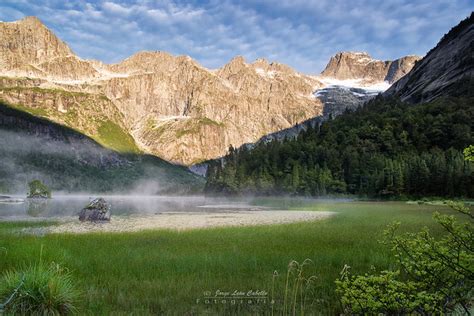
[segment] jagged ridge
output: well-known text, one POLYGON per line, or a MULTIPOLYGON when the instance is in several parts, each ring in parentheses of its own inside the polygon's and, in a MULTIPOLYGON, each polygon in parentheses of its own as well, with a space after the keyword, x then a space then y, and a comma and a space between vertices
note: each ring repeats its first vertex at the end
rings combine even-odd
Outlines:
MULTIPOLYGON (((258 140, 262 136, 281 130, 323 114, 324 102, 313 93, 326 86, 321 77, 310 76, 299 73, 287 66, 277 63, 270 63, 263 59, 248 64, 242 57, 236 57, 220 69, 213 71, 205 68, 187 56, 173 56, 164 52, 140 52, 116 64, 108 65, 98 61, 80 59, 36 18, 30 17, 16 22, 0 23, 0 33, 6 40, 1 48, 0 69, 3 75, 16 80, 4 81, 0 97, 14 104, 21 103, 24 107, 38 112, 56 122, 73 127, 96 139, 99 127, 92 118, 104 117, 131 136, 141 151, 159 156, 169 161, 187 165, 222 156, 231 144, 235 147, 258 140), (89 103, 77 102, 77 97, 65 96, 51 98, 44 90, 31 90, 35 88, 88 94, 89 103), (78 121, 67 120, 70 110, 63 104, 68 104, 78 115, 78 121), (31 77, 27 87, 15 81, 20 77, 31 77), (96 100, 100 109, 94 114, 96 100), (12 92, 12 88, 18 86, 23 88, 12 92)), ((394 78, 400 75, 402 69, 409 67, 409 62, 399 61, 386 66, 384 77, 394 78)), ((368 80, 371 74, 370 66, 364 73, 364 80, 368 80)), ((372 80, 379 80, 378 76, 372 75, 372 80)))
POLYGON ((375 82, 386 81, 392 83, 398 80, 411 70, 415 62, 422 58, 418 56, 407 56, 391 61, 382 61, 373 59, 370 55, 364 52, 340 52, 331 58, 328 64, 322 73, 323 76, 330 77, 341 80, 356 79, 360 79, 369 84, 375 82))

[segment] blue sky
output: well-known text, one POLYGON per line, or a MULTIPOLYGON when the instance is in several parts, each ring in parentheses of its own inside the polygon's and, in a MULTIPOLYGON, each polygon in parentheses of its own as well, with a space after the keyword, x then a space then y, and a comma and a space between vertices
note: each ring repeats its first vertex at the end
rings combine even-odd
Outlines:
POLYGON ((375 58, 385 60, 412 54, 423 55, 436 44, 442 35, 464 18, 474 9, 474 0, 421 0, 417 1, 397 0, 245 0, 238 1, 218 0, 199 1, 161 0, 118 0, 98 1, 76 0, 71 1, 57 0, 0 0, 0 21, 11 21, 19 19, 26 15, 36 15, 81 57, 98 59, 108 63, 117 62, 141 50, 162 50, 177 55, 189 55, 205 66, 211 68, 221 67, 236 55, 242 55, 250 62, 260 57, 287 64, 304 73, 316 74, 322 70, 331 56, 339 51, 366 51, 375 58))

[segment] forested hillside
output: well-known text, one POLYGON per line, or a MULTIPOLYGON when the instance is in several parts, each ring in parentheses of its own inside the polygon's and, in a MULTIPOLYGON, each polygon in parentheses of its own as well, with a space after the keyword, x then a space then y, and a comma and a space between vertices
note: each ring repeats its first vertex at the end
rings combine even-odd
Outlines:
MULTIPOLYGON (((15 193, 24 192, 29 181, 36 179, 40 179, 56 192, 116 192, 120 193, 132 191, 141 194, 172 193, 185 193, 201 191, 204 184, 202 178, 192 174, 183 167, 173 165, 157 157, 136 153, 123 153, 105 148, 94 140, 72 129, 20 110, 0 101, 0 193, 15 193)), ((122 134, 113 134, 118 140, 120 144, 128 144, 122 134)))
POLYGON ((474 197, 474 165, 464 160, 463 149, 474 142, 474 98, 441 98, 429 103, 415 105, 404 103, 395 98, 384 98, 380 96, 353 112, 349 112, 301 133, 297 138, 257 144, 251 151, 244 147, 237 150, 230 148, 228 156, 209 165, 206 193, 249 194, 278 194, 282 193, 315 196, 336 193, 346 193, 381 197, 396 196, 457 196, 474 197))

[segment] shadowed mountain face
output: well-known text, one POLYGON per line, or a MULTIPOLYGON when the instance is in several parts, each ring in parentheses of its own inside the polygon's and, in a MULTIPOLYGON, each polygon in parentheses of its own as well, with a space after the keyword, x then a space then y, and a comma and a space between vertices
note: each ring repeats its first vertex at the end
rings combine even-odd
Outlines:
MULTIPOLYGON (((343 113, 347 110, 354 110, 377 95, 380 91, 369 90, 361 88, 357 88, 337 85, 332 85, 315 92, 315 96, 324 103, 323 113, 319 116, 310 119, 294 126, 290 128, 266 135, 260 139, 259 139, 257 143, 276 140, 280 141, 284 139, 294 138, 297 137, 300 132, 306 130, 308 126, 314 127, 326 120, 333 118, 343 113)), ((254 144, 247 144, 247 148, 252 148, 254 144)))
POLYGON ((24 192, 26 188, 26 183, 34 179, 41 179, 55 191, 72 192, 124 192, 133 191, 139 193, 145 193, 190 192, 197 191, 201 188, 203 180, 190 173, 181 167, 174 166, 156 157, 131 154, 124 155, 101 146, 92 139, 71 129, 15 109, 0 102, 0 191, 14 193, 24 192))
MULTIPOLYGON (((314 95, 324 104, 323 115, 308 120, 291 128, 282 130, 265 136, 256 142, 247 144, 243 147, 250 149, 256 146, 276 140, 294 139, 310 127, 316 127, 324 121, 337 116, 348 110, 355 110, 384 90, 380 88, 380 84, 369 84, 383 77, 386 80, 395 80, 401 73, 405 72, 415 64, 412 70, 408 74, 397 81, 385 92, 383 96, 398 96, 404 101, 415 103, 428 102, 440 97, 474 97, 474 13, 468 18, 463 21, 442 38, 436 47, 431 50, 422 60, 412 55, 392 62, 373 61, 367 53, 339 53, 331 59, 323 73, 321 80, 326 83, 326 87, 318 90, 314 95), (366 81, 368 84, 359 88, 352 87, 366 81), (378 69, 369 76, 369 69, 378 69), (404 64, 411 64, 409 68, 404 68, 404 64), (338 78, 325 77, 329 75, 338 78), (390 69, 387 71, 380 71, 383 69, 390 69), (358 77, 362 79, 353 79, 358 77)), ((207 170, 205 165, 201 165, 195 170, 201 173, 207 170)), ((458 134, 463 134, 459 130, 458 134)))
POLYGON ((285 129, 325 113, 325 99, 320 97, 326 92, 317 92, 340 84, 334 81, 348 80, 341 85, 349 88, 383 84, 379 92, 389 85, 383 81, 391 82, 409 70, 413 57, 402 58, 396 61, 375 61, 366 54, 341 53, 333 57, 321 76, 311 76, 298 73, 288 66, 259 59, 249 64, 241 57, 237 57, 218 70, 206 69, 187 56, 173 56, 164 52, 140 52, 116 64, 108 65, 98 61, 80 59, 59 39, 36 18, 28 17, 19 21, 0 24, 0 73, 0 98, 20 109, 70 127, 92 138, 102 145, 123 152, 142 152, 158 156, 172 162, 187 165, 224 155, 230 145, 237 147, 245 143, 254 142, 265 135, 285 129))
POLYGON ((474 118, 473 41, 473 14, 454 28, 404 77, 397 82, 384 95, 379 95, 354 111, 340 115, 321 124, 322 120, 338 114, 357 100, 371 97, 368 89, 359 90, 338 84, 319 90, 315 95, 325 103, 323 116, 310 120, 293 128, 270 135, 253 144, 230 150, 229 154, 208 164, 206 191, 213 194, 245 194, 323 196, 327 194, 346 193, 378 197, 435 196, 458 197, 474 197, 474 175, 472 165, 466 158, 465 149, 473 143, 474 118), (402 102, 397 96, 409 102, 402 102))
POLYGON ((414 103, 430 101, 441 96, 474 96, 474 12, 471 16, 463 21, 444 36, 440 41, 437 46, 430 51, 421 61, 417 62, 411 72, 393 85, 385 94, 391 96, 398 96, 404 101, 414 103))

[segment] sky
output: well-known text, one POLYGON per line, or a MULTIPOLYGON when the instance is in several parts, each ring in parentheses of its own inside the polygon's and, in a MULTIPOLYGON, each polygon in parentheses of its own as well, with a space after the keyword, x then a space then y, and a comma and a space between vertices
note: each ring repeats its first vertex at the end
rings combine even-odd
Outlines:
POLYGON ((189 55, 207 68, 220 68, 238 54, 250 62, 262 58, 287 64, 303 73, 316 74, 322 71, 332 55, 340 51, 366 51, 374 58, 384 60, 394 59, 407 55, 423 55, 436 44, 442 36, 474 10, 474 0, 259 0, 245 0, 235 1, 223 0, 191 1, 169 0, 113 0, 101 1, 79 0, 0 0, 0 21, 13 21, 29 15, 35 15, 73 49, 80 58, 97 59, 107 63, 115 63, 141 50, 161 50, 177 55, 189 55))

